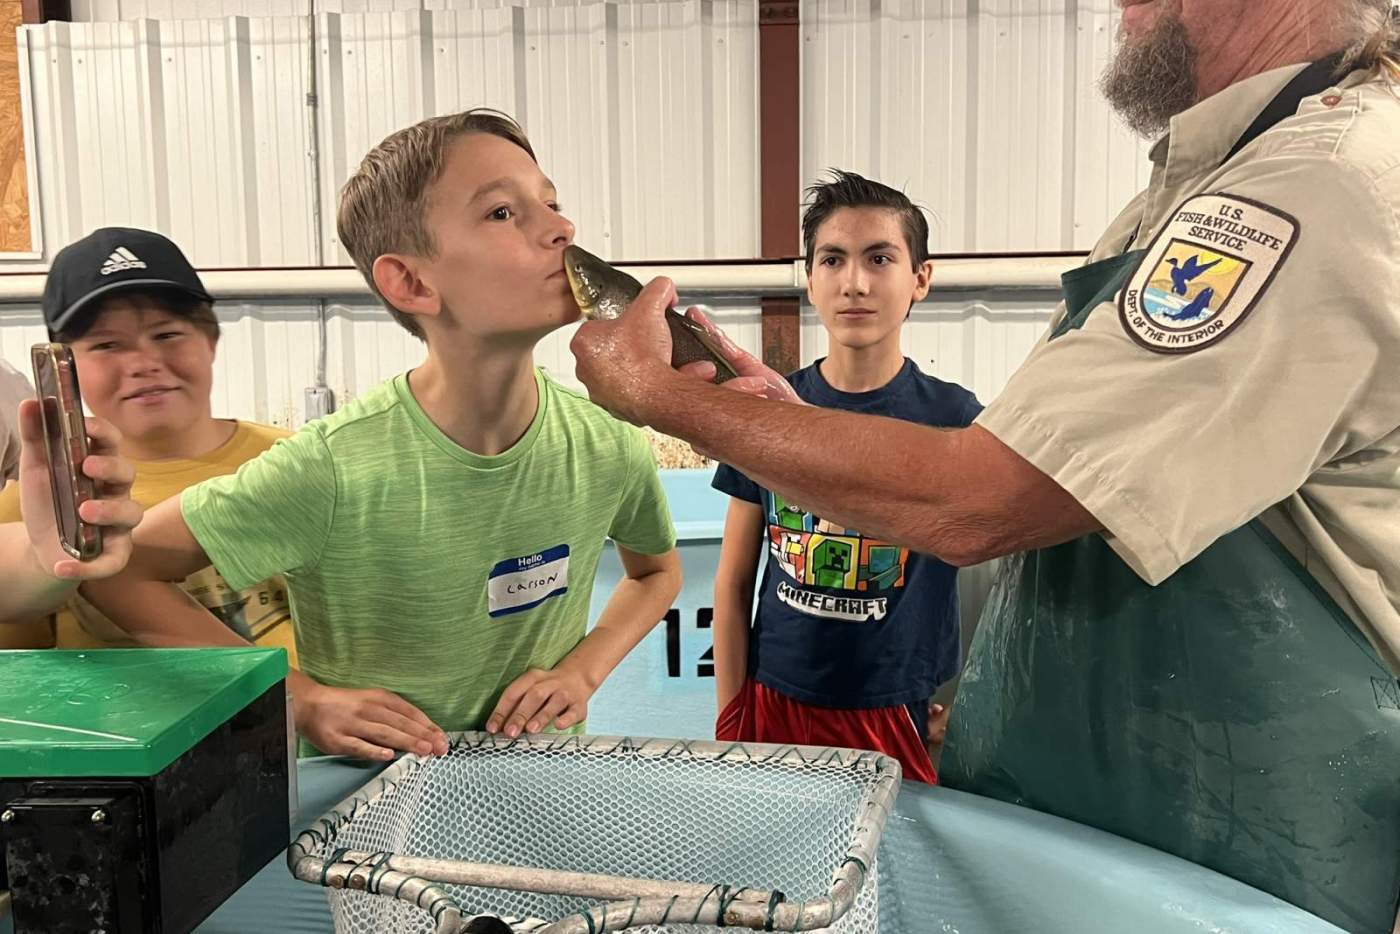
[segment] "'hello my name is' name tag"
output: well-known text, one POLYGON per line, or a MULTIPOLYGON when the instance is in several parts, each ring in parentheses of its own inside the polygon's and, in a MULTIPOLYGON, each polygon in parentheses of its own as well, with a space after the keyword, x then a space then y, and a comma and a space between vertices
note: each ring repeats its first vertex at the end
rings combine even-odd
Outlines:
POLYGON ((534 608, 549 599, 567 593, 568 584, 569 546, 563 544, 535 554, 500 561, 491 570, 488 580, 488 616, 495 618, 534 608))

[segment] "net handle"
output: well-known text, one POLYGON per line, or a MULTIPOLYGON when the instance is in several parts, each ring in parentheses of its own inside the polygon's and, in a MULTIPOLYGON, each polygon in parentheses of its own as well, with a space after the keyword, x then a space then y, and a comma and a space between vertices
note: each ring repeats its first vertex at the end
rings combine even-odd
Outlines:
MULTIPOLYGON (((334 853, 334 862, 318 857, 306 857, 318 863, 329 865, 347 864, 352 866, 378 860, 388 869, 436 883, 572 896, 610 901, 627 900, 639 897, 668 898, 672 896, 699 898, 712 893, 715 887, 711 884, 648 879, 537 868, 501 863, 487 863, 386 853, 347 850, 334 853)), ((738 898, 750 901, 767 901, 771 892, 748 889, 736 890, 738 898)), ((316 878, 309 881, 320 881, 319 869, 316 878)))
POLYGON ((714 886, 711 894, 699 898, 674 896, 662 898, 642 898, 608 903, 571 915, 541 929, 539 934, 603 934, 645 925, 692 924, 771 931, 805 931, 828 927, 842 917, 851 907, 857 887, 848 889, 841 900, 828 896, 805 902, 785 902, 781 893, 766 893, 771 897, 765 901, 725 900, 719 891, 728 887, 714 886))
POLYGON ((442 888, 424 879, 394 869, 388 864, 387 855, 358 854, 364 858, 352 861, 347 859, 335 861, 302 855, 291 863, 292 874, 300 880, 339 890, 359 891, 372 895, 387 895, 408 902, 428 914, 435 924, 435 934, 456 934, 463 925, 462 912, 453 898, 442 888))

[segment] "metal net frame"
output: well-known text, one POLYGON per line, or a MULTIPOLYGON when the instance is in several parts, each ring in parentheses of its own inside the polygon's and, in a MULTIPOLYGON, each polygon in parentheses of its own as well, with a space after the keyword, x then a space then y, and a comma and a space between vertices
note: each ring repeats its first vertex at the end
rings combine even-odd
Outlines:
POLYGON ((404 756, 297 836, 288 849, 288 865, 295 878, 328 888, 338 933, 470 934, 509 930, 516 934, 597 934, 626 930, 696 934, 723 928, 873 934, 878 928, 877 848, 902 779, 898 761, 875 752, 802 746, 554 734, 510 738, 481 733, 452 735, 446 756, 404 756))

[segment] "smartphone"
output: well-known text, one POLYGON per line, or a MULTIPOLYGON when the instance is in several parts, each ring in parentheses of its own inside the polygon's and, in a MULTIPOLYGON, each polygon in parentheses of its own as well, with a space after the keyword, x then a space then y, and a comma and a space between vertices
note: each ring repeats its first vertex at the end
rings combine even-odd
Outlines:
POLYGON ((68 346, 58 343, 33 345, 32 359, 36 390, 41 409, 47 459, 59 541, 64 551, 78 560, 91 560, 102 553, 101 528, 85 523, 79 516, 79 505, 95 496, 95 484, 81 470, 88 453, 88 441, 74 358, 68 346))

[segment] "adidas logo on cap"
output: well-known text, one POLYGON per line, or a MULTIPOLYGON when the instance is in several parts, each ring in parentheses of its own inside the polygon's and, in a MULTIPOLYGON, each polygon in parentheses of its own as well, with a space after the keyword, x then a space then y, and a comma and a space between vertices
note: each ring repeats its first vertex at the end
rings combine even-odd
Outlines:
POLYGON ((104 276, 117 272, 129 269, 143 269, 148 268, 146 264, 125 247, 119 247, 109 256, 100 269, 100 274, 104 276))

